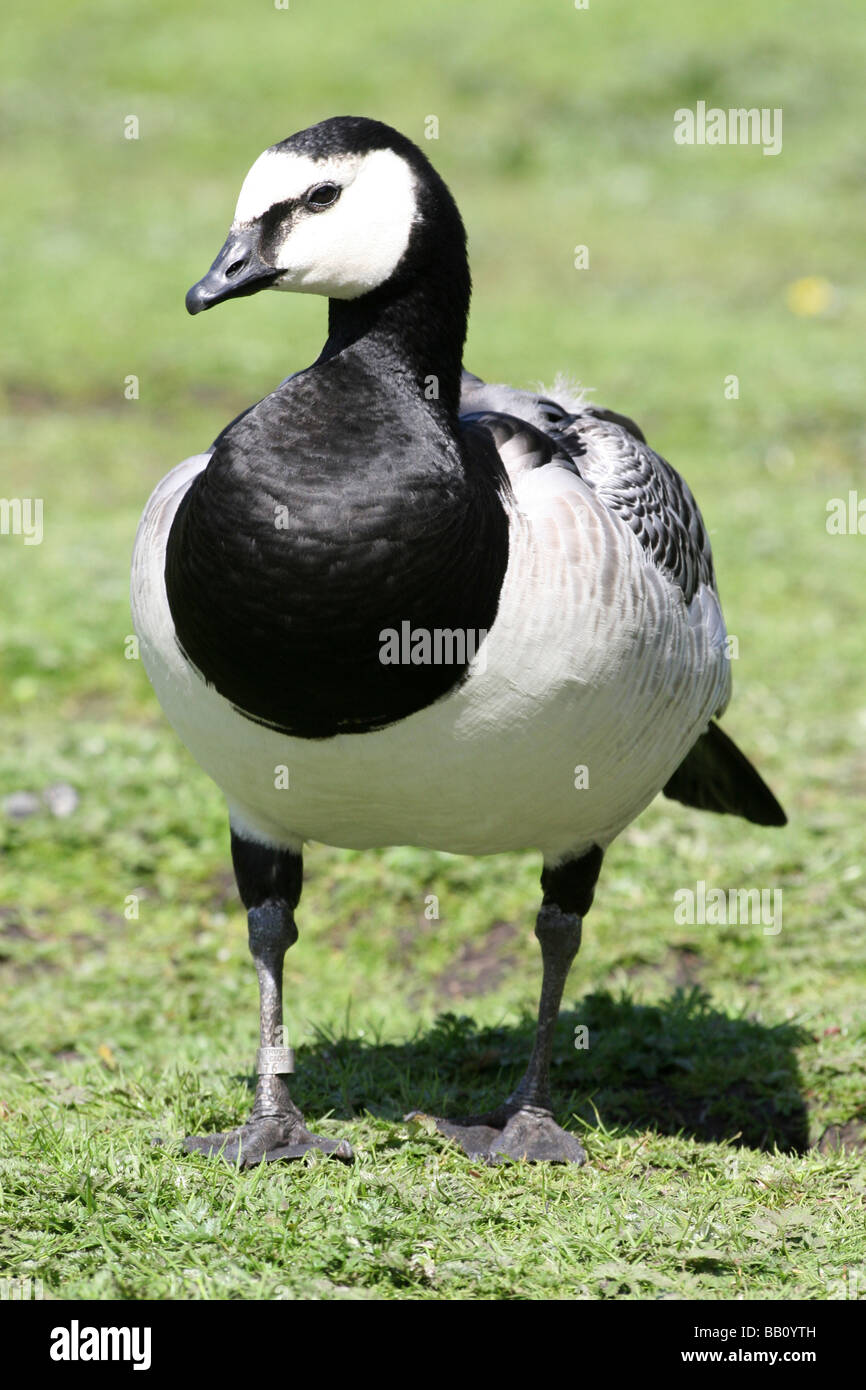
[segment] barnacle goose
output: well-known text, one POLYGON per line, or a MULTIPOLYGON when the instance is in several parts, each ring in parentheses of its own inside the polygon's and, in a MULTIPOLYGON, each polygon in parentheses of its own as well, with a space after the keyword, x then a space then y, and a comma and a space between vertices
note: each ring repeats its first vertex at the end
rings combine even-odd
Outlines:
POLYGON ((549 1076, 554 1025, 605 849, 660 791, 689 805, 781 826, 785 813, 751 765, 714 721, 729 701, 730 669, 707 532, 690 490, 629 419, 554 390, 550 398, 484 382, 461 370, 470 288, 463 223, 445 183, 410 139, 375 120, 344 117, 325 120, 267 149, 246 174, 226 244, 185 300, 190 314, 266 288, 324 295, 329 299, 328 337, 319 357, 227 426, 207 452, 184 461, 158 485, 143 514, 133 558, 132 604, 143 660, 165 714, 229 803, 233 862, 261 992, 258 1082, 251 1118, 236 1131, 187 1139, 187 1148, 247 1164, 302 1156, 311 1146, 350 1160, 351 1147, 311 1134, 287 1087, 293 1061, 282 1028, 282 960, 295 939, 305 839, 356 848, 404 844, 475 855, 535 847, 544 854, 537 928, 543 967, 537 1036, 526 1074, 493 1114, 436 1121, 472 1155, 583 1162, 583 1146, 552 1118, 549 1076))

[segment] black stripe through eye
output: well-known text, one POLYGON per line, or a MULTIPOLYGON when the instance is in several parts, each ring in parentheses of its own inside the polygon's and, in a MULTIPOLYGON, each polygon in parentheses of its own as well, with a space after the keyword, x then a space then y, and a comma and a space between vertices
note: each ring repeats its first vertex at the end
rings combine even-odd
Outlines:
POLYGON ((273 205, 260 218, 263 237, 268 239, 275 235, 282 226, 291 216, 297 205, 296 200, 289 199, 273 205))
POLYGON ((314 210, 324 209, 336 202, 341 191, 340 187, 332 183, 324 183, 309 190, 305 196, 305 202, 307 206, 314 210))

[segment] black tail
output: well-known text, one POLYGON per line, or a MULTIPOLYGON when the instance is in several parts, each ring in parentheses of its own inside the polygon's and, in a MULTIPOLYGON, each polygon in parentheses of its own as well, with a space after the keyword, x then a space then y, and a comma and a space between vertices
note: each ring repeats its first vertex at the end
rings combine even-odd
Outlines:
POLYGON ((711 723, 707 731, 698 740, 663 789, 664 795, 695 808, 738 815, 756 824, 779 826, 787 824, 787 816, 778 801, 747 758, 716 723, 711 723))

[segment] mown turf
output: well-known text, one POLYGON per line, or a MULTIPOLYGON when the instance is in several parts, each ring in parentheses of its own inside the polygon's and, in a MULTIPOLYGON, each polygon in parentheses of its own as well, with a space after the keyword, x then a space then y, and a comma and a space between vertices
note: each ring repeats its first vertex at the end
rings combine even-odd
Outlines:
POLYGON ((44 498, 43 544, 0 535, 0 796, 69 782, 81 798, 72 816, 0 817, 0 969, 4 1074, 0 1096, 0 1278, 41 1277, 47 1296, 99 1298, 833 1298, 866 1296, 863 1158, 814 1147, 826 1127, 862 1113, 865 1061, 862 826, 866 809, 866 710, 862 682, 866 537, 827 534, 827 501, 862 487, 863 155, 858 105, 866 26, 847 6, 663 4, 463 3, 251 7, 240 23, 235 5, 118 7, 102 0, 59 7, 37 0, 12 12, 0 58, 6 165, 0 221, 14 251, 4 279, 2 496, 44 498), (476 292, 466 363, 482 375, 526 385, 564 369, 636 420, 690 480, 710 527, 729 629, 739 640, 727 729, 760 766, 790 813, 789 828, 774 832, 656 802, 611 850, 566 997, 554 1067, 561 1120, 581 1132, 591 1160, 583 1170, 478 1167, 404 1114, 411 1108, 479 1108, 502 1096, 526 1057, 537 985, 537 855, 471 861, 401 848, 360 855, 313 846, 287 979, 289 1031, 298 1052, 297 1095, 321 1132, 349 1135, 359 1157, 353 1168, 320 1161, 241 1174, 177 1153, 183 1133, 234 1123, 247 1109, 256 1034, 255 983, 229 867, 221 798, 167 728, 137 660, 126 658, 128 561, 138 513, 157 478, 319 349, 325 307, 315 300, 265 294, 189 321, 181 298, 221 245, 241 177, 260 148, 317 118, 347 110, 383 117, 423 142, 426 116, 439 115, 439 140, 424 144, 455 190, 469 229, 476 292), (784 108, 784 152, 675 147, 672 112, 695 103, 784 108), (783 890, 783 930, 676 923, 674 893, 697 884, 783 890), (590 247, 590 269, 574 270, 575 245, 590 247), (122 138, 127 115, 140 118, 140 140, 122 138))

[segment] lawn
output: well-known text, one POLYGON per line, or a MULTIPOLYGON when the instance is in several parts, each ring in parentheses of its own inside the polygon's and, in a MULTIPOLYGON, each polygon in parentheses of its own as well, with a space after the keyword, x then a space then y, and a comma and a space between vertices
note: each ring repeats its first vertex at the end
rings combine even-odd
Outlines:
POLYGON ((47 1298, 215 1299, 866 1298, 866 1166, 862 1149, 817 1145, 825 1130, 864 1114, 866 718, 863 653, 866 536, 827 532, 828 502, 865 488, 862 355, 866 321, 862 81, 866 20, 845 4, 599 3, 578 11, 565 0, 291 5, 31 1, 3 17, 5 331, 0 340, 3 497, 44 499, 42 544, 0 533, 0 1047, 0 1279, 40 1278, 47 1298), (657 800, 611 849, 566 994, 554 1069, 560 1120, 580 1132, 590 1158, 584 1169, 475 1165, 406 1111, 483 1108, 517 1079, 528 1048, 541 968, 532 931, 541 865, 535 854, 472 861, 403 847, 363 854, 309 847, 298 943, 287 959, 288 1024, 298 1055, 296 1095, 319 1131, 351 1138, 354 1166, 319 1160, 240 1172, 179 1153, 182 1135, 237 1122, 247 1110, 257 1028, 255 979, 230 867, 222 798, 171 733, 129 644, 128 568, 136 521, 151 488, 175 462, 202 449, 234 414, 317 354, 325 310, 317 298, 262 295, 189 320, 182 297, 222 245, 243 173, 263 147, 324 115, 377 115, 422 143, 455 192, 468 227, 475 289, 466 364, 483 377, 527 386, 566 370, 604 404, 631 414, 692 485, 710 530, 729 630, 738 640, 727 729, 756 762, 788 810, 789 827, 771 831, 657 800), (783 109, 784 149, 675 145, 674 111, 696 104, 783 109), (697 885, 782 890, 783 928, 678 924, 674 893, 697 885))

